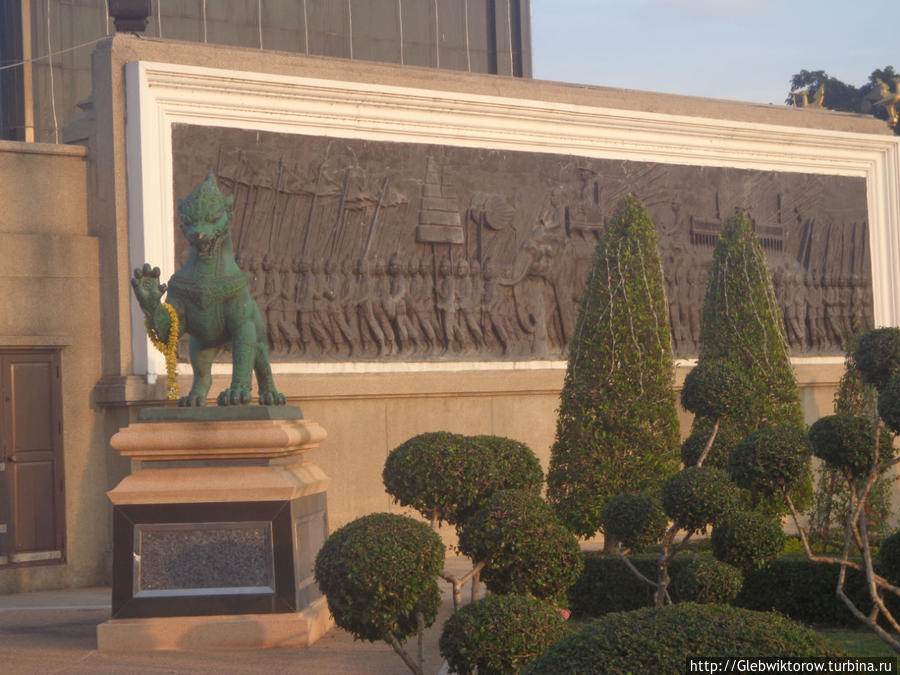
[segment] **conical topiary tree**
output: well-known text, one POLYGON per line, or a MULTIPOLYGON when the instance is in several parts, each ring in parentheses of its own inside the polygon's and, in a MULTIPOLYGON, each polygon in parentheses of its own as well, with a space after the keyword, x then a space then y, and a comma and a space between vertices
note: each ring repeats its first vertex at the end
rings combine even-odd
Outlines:
POLYGON ((657 233, 642 202, 630 195, 620 203, 596 249, 592 270, 583 293, 578 319, 571 343, 548 479, 548 498, 567 527, 582 538, 594 535, 601 527, 602 510, 607 500, 618 494, 657 486, 678 469, 678 444, 679 430, 672 388, 674 372, 668 318, 661 265, 657 249, 657 233))
MULTIPOLYGON (((725 223, 714 253, 708 279, 700 333, 698 365, 708 362, 725 363, 742 374, 740 381, 742 403, 721 420, 718 434, 704 465, 725 468, 733 444, 762 427, 781 425, 804 426, 798 391, 791 364, 781 312, 777 306, 763 251, 747 216, 741 211, 725 223)), ((694 420, 691 436, 706 440, 715 420, 698 412, 694 420)), ((683 451, 682 458, 687 465, 690 461, 683 451)))

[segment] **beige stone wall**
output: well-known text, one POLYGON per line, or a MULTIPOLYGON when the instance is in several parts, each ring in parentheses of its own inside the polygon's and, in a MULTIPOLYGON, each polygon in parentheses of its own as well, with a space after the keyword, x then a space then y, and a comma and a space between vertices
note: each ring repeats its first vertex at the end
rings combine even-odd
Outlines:
POLYGON ((105 439, 101 417, 92 401, 94 388, 100 376, 98 240, 88 234, 86 151, 77 147, 0 141, 0 338, 0 347, 61 349, 62 406, 66 533, 65 562, 0 568, 0 592, 101 584, 106 579, 104 554, 109 548, 105 439))
MULTIPOLYGON (((0 571, 0 592, 87 585, 103 581, 108 559, 111 508, 104 493, 128 473, 129 465, 109 449, 108 439, 137 415, 140 406, 156 404, 163 398, 163 383, 148 384, 135 374, 131 362, 128 207, 126 165, 124 64, 137 60, 170 62, 280 74, 491 95, 870 134, 881 134, 883 125, 869 118, 807 110, 445 72, 122 36, 100 44, 93 58, 93 104, 66 130, 66 140, 86 146, 88 153, 77 147, 0 145, 0 297, 4 298, 0 321, 0 345, 55 339, 63 348, 68 537, 69 560, 63 565, 0 571), (22 195, 50 195, 44 199, 21 200, 22 195)), ((524 440, 548 465, 564 368, 560 366, 506 370, 481 368, 382 372, 282 373, 275 377, 280 388, 330 435, 309 457, 332 477, 328 503, 332 529, 370 511, 397 510, 381 485, 381 471, 388 451, 414 434, 441 429, 469 434, 492 433, 524 440)), ((809 362, 796 365, 808 422, 831 411, 831 399, 842 368, 834 364, 809 362)), ((228 385, 226 376, 216 376, 213 394, 228 385)), ((190 387, 189 367, 182 365, 181 386, 190 387)), ((680 367, 675 381, 678 387, 687 369, 680 367)), ((683 435, 689 428, 689 416, 682 415, 683 435)))

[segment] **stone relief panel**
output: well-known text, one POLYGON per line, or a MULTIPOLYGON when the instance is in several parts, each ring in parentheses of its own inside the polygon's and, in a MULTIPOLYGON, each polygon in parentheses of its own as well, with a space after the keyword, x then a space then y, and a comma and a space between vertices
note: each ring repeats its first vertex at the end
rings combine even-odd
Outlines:
MULTIPOLYGON (((659 233, 675 355, 695 357, 707 273, 722 221, 739 208, 749 212, 764 249, 794 355, 840 355, 842 334, 854 325, 873 326, 865 183, 862 178, 671 165, 484 149, 305 136, 183 125, 173 130, 174 195, 181 199, 213 169, 224 192, 234 194, 233 240, 237 257, 266 320, 272 358, 277 361, 564 359, 595 246, 606 219, 621 198, 631 191, 646 204, 659 233)), ((182 236, 175 236, 177 265, 188 255, 182 236)))

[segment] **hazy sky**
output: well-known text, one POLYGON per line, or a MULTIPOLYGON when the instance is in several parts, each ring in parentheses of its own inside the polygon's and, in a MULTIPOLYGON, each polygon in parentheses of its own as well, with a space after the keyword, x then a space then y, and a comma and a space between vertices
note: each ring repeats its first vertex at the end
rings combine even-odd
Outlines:
POLYGON ((890 65, 900 72, 900 0, 532 0, 533 66, 534 78, 764 103, 782 104, 789 90, 791 76, 802 69, 821 70, 851 85, 862 86, 874 69, 890 65))

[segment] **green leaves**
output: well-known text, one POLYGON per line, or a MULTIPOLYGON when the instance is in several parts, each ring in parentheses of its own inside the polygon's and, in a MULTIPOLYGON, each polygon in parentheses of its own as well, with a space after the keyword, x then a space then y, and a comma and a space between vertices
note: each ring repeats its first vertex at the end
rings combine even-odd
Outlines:
POLYGON ((491 592, 500 594, 511 593, 530 594, 540 598, 552 598, 562 593, 577 579, 582 567, 582 556, 576 538, 562 526, 549 506, 539 495, 519 490, 507 490, 495 493, 480 510, 461 526, 459 536, 459 549, 474 561, 486 563, 480 576, 491 592))
POLYGON ((579 536, 590 537, 600 529, 602 508, 611 496, 655 486, 677 470, 678 425, 672 389, 673 373, 669 324, 655 229, 642 203, 631 195, 619 204, 596 248, 591 274, 584 290, 575 332, 570 344, 568 362, 548 476, 548 498, 567 527, 579 536))
POLYGON ((358 638, 371 641, 387 639, 391 635, 401 642, 417 632, 416 612, 423 612, 426 627, 435 621, 440 603, 440 593, 437 580, 444 566, 445 548, 439 537, 425 524, 402 516, 385 513, 377 513, 362 517, 337 530, 328 538, 316 557, 315 576, 338 626, 352 633, 358 638))
POLYGON ((517 672, 553 643, 567 634, 567 626, 558 609, 543 601, 525 595, 488 595, 483 599, 462 608, 447 620, 440 638, 440 650, 453 672, 464 674, 477 672, 481 675, 503 675, 517 672))

